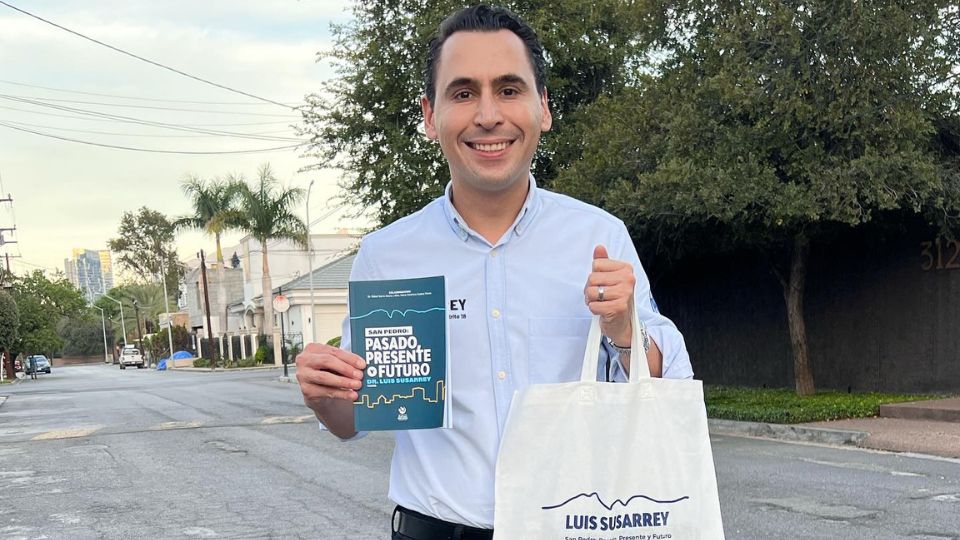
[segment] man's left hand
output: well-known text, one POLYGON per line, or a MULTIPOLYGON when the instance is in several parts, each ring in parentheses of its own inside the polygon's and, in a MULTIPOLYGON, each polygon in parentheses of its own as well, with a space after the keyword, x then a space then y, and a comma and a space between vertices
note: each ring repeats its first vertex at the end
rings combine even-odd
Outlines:
POLYGON ((632 311, 634 307, 634 290, 636 281, 632 265, 626 262, 610 259, 605 246, 599 245, 594 248, 593 256, 592 271, 589 275, 584 290, 585 302, 592 313, 600 316, 601 333, 620 346, 630 348, 632 336, 632 311))

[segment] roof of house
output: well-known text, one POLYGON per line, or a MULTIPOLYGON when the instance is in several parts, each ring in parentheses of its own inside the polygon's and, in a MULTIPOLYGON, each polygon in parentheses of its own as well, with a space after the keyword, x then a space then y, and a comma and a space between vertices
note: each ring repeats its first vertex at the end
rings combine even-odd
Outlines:
MULTIPOLYGON (((305 290, 310 288, 312 279, 314 289, 347 289, 350 275, 355 256, 351 254, 328 263, 316 269, 312 273, 293 280, 281 286, 286 293, 293 290, 305 290)), ((279 287, 274 289, 274 293, 279 291, 279 287)))

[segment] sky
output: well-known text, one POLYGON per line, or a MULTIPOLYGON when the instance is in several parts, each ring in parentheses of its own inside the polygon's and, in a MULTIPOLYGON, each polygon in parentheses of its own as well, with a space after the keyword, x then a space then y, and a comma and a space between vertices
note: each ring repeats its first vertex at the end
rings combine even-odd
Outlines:
MULTIPOLYGON (((268 162, 283 185, 305 188, 315 180, 309 203, 311 221, 331 212, 340 192, 337 186, 341 173, 335 170, 299 172, 312 163, 301 148, 250 154, 195 155, 121 150, 61 140, 20 130, 103 144, 157 150, 200 152, 257 150, 298 144, 300 138, 293 127, 300 120, 296 111, 205 84, 108 49, 0 4, 0 198, 13 197, 13 204, 0 202, 0 228, 16 227, 0 250, 21 257, 9 259, 16 274, 35 269, 60 270, 74 248, 106 249, 107 240, 116 236, 122 214, 146 206, 174 218, 190 214, 190 204, 179 183, 187 176, 209 179, 233 173, 253 179, 260 165, 268 162), (214 130, 247 135, 210 135, 196 130, 214 130), (155 126, 161 122, 188 130, 155 126), (126 117, 124 122, 102 114, 126 117)), ((155 2, 146 0, 3 0, 20 9, 97 40, 183 72, 266 99, 295 106, 335 74, 327 62, 317 62, 317 53, 332 46, 330 24, 349 21, 351 0, 220 0, 155 2)), ((329 233, 343 227, 360 228, 369 224, 341 209, 311 226, 312 233, 329 233)), ((213 239, 196 231, 177 236, 177 247, 183 261, 193 257, 200 248, 213 252, 213 239)), ((225 237, 224 247, 241 239, 233 232, 225 237)), ((306 204, 297 210, 305 218, 306 204)))

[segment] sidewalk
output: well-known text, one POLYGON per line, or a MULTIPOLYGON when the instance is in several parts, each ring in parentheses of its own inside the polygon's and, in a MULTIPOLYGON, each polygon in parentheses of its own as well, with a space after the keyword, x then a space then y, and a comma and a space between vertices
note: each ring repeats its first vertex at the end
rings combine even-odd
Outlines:
POLYGON ((750 436, 838 445, 848 445, 879 450, 924 454, 960 459, 960 397, 949 399, 924 401, 882 406, 879 417, 786 425, 710 420, 711 433, 750 436))

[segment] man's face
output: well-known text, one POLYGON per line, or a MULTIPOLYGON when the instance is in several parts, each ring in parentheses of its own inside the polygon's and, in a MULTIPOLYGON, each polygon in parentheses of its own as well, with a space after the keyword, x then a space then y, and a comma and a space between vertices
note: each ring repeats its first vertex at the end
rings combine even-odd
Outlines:
POLYGON ((447 160, 455 186, 487 192, 496 192, 524 188, 541 132, 550 129, 552 122, 545 95, 538 94, 533 71, 523 41, 509 30, 494 32, 464 31, 453 34, 444 42, 436 70, 436 95, 432 106, 424 96, 422 103, 427 137, 438 140, 447 160))

